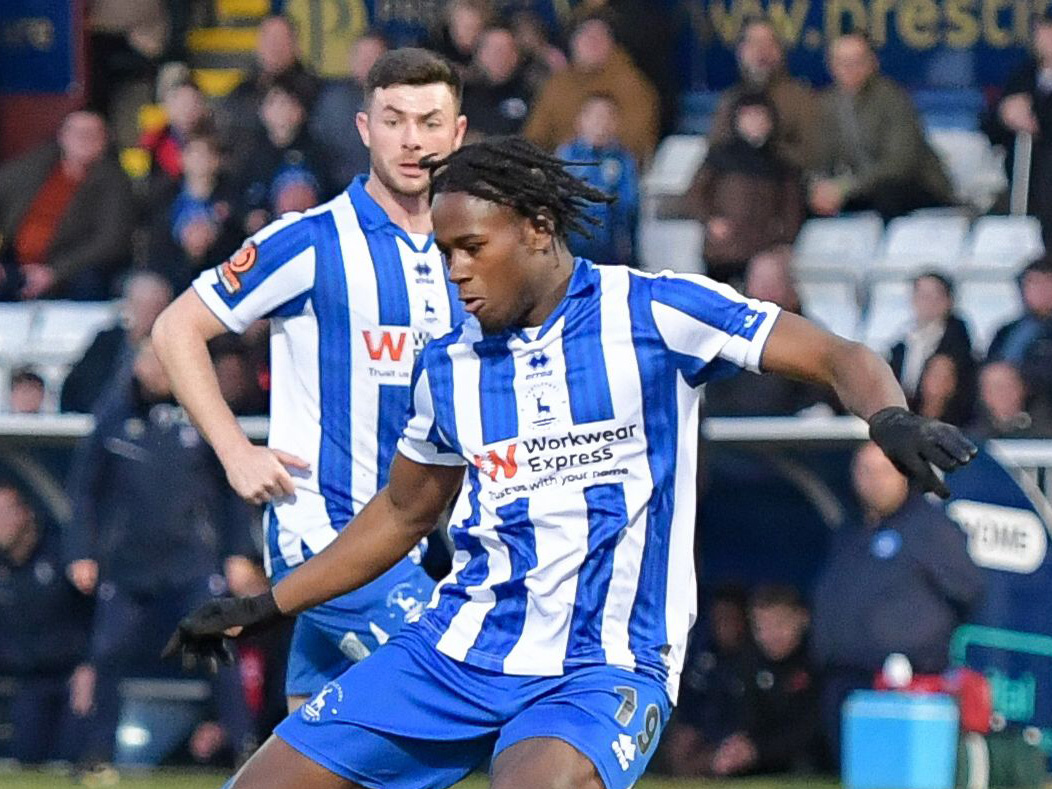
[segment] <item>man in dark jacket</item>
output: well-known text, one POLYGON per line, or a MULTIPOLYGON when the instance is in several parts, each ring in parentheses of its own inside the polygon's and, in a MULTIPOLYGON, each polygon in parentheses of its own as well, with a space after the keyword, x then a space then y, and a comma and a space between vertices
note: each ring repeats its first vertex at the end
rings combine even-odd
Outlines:
POLYGON ((74 714, 73 703, 83 673, 77 668, 87 656, 92 606, 91 599, 77 591, 64 575, 58 530, 39 521, 15 486, 0 482, 0 674, 15 678, 15 690, 10 713, 14 726, 11 756, 22 763, 37 763, 57 759, 76 760, 81 740, 87 731, 85 718, 74 714))
POLYGON ((220 132, 228 147, 235 149, 258 126, 258 116, 264 97, 273 83, 280 78, 293 82, 309 109, 320 91, 322 82, 301 61, 296 32, 291 19, 277 15, 266 18, 258 28, 255 66, 248 75, 219 105, 217 115, 220 132))
POLYGON ((468 119, 469 134, 482 136, 518 134, 526 121, 532 101, 532 93, 524 72, 521 55, 513 33, 509 28, 495 26, 484 31, 480 36, 473 64, 464 85, 462 111, 468 119))
POLYGON ((108 131, 104 120, 94 112, 78 111, 66 116, 55 143, 49 143, 0 167, 0 259, 4 265, 0 293, 4 299, 33 299, 41 297, 89 299, 108 298, 110 278, 130 255, 130 239, 134 221, 132 185, 109 150, 108 131))
POLYGON ((839 754, 840 707, 850 691, 872 686, 873 677, 890 653, 906 654, 917 673, 936 673, 947 669, 950 636, 980 599, 984 588, 981 573, 968 555, 965 535, 943 510, 910 490, 907 482, 875 444, 867 443, 856 455, 852 469, 854 485, 864 513, 864 528, 844 532, 815 588, 813 612, 813 647, 817 664, 823 671, 822 717, 832 756, 839 754))
POLYGON ((73 367, 63 383, 60 399, 60 411, 89 413, 93 411, 100 396, 122 368, 130 365, 141 342, 148 336, 156 318, 172 300, 172 289, 169 283, 159 275, 149 272, 137 272, 127 278, 124 284, 120 323, 100 331, 82 357, 73 367))
MULTIPOLYGON (((116 380, 99 407, 95 433, 78 448, 71 473, 72 519, 68 529, 67 573, 83 594, 96 593, 97 603, 90 659, 96 674, 92 735, 85 755, 86 761, 103 764, 112 760, 119 711, 118 680, 139 666, 154 670, 167 633, 175 626, 182 611, 236 586, 244 564, 255 551, 250 532, 251 513, 230 489, 211 449, 171 402, 170 384, 148 342, 143 344, 136 356, 132 375, 116 380)), ((249 744, 251 728, 237 668, 225 668, 216 675, 213 691, 228 742, 237 753, 249 744)))
POLYGON ((1052 258, 1046 257, 1029 263, 1020 275, 1018 281, 1024 307, 1024 314, 999 329, 992 340, 987 355, 989 360, 1006 361, 1016 366, 1021 372, 1031 395, 1045 407, 1052 401, 1052 258))

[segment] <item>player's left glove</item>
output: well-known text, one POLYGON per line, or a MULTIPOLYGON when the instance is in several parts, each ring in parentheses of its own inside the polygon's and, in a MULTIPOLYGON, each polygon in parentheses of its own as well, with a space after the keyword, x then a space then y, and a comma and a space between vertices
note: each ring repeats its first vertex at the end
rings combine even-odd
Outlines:
POLYGON ((976 447, 954 426, 915 414, 901 407, 887 407, 869 418, 870 437, 904 475, 921 486, 924 491, 933 492, 942 498, 948 498, 951 492, 933 470, 932 464, 944 471, 951 471, 971 461, 977 452, 976 447))
POLYGON ((268 592, 252 597, 215 599, 201 606, 182 620, 162 652, 162 659, 181 653, 185 667, 191 668, 199 661, 214 669, 220 664, 230 665, 233 661, 233 654, 228 639, 263 629, 283 616, 274 599, 272 592, 268 592), (237 632, 228 634, 235 627, 237 632))

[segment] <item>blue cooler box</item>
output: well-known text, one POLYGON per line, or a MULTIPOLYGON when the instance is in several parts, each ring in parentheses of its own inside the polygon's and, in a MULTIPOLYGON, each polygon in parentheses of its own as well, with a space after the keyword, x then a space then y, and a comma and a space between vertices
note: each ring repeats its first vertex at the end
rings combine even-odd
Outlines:
POLYGON ((959 713, 955 701, 947 695, 878 691, 855 691, 844 703, 842 722, 842 758, 844 786, 848 789, 954 789, 959 713))

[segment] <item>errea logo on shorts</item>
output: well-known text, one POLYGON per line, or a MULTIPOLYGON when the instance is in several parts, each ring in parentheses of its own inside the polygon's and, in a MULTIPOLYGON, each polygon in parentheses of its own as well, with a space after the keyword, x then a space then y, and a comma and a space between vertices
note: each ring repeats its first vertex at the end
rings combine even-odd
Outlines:
POLYGON ((617 740, 613 741, 611 744, 612 749, 623 771, 628 771, 630 764, 634 761, 636 754, 636 747, 631 736, 626 734, 620 734, 617 740))

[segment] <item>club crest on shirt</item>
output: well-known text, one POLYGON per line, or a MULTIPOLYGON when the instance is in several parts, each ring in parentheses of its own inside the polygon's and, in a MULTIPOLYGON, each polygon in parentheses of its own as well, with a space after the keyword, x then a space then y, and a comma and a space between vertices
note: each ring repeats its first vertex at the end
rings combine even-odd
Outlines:
POLYGON ((343 701, 343 693, 341 685, 337 681, 332 681, 325 686, 312 700, 303 705, 301 709, 303 718, 310 722, 319 722, 326 711, 333 715, 337 713, 338 709, 336 705, 343 701))
POLYGON ((234 295, 242 289, 241 275, 252 269, 258 260, 258 249, 255 243, 250 242, 241 248, 217 268, 217 274, 220 282, 230 295, 234 295))

